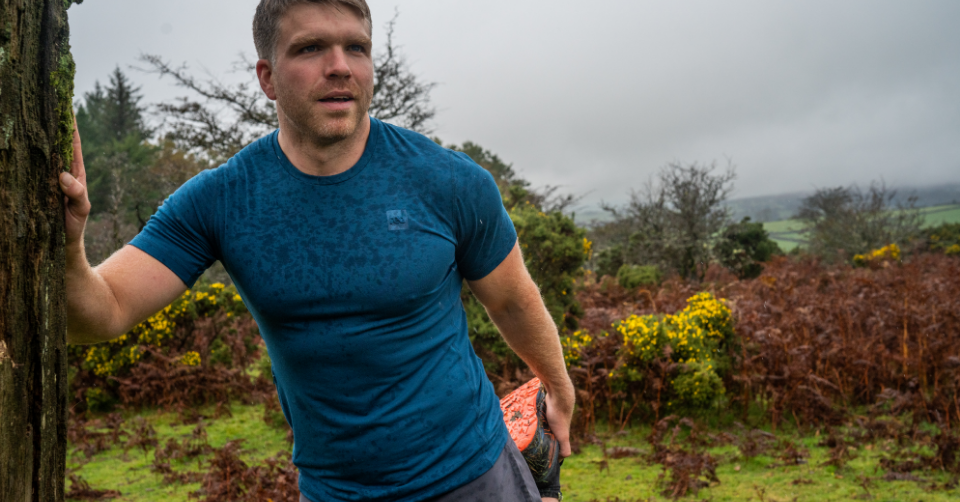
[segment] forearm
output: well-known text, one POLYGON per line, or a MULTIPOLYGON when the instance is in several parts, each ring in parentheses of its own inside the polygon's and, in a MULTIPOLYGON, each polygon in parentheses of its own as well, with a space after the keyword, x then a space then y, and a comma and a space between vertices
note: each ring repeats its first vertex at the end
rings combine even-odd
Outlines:
POLYGON ((82 241, 68 244, 66 251, 66 269, 65 280, 67 303, 67 343, 72 344, 89 344, 107 341, 117 337, 125 330, 119 321, 119 306, 109 283, 87 261, 82 241))
POLYGON ((569 401, 569 407, 573 408, 574 390, 567 372, 556 326, 542 302, 538 292, 533 286, 533 290, 522 293, 516 301, 505 304, 497 310, 488 309, 488 313, 507 343, 541 380, 549 393, 554 393, 564 401, 569 401))

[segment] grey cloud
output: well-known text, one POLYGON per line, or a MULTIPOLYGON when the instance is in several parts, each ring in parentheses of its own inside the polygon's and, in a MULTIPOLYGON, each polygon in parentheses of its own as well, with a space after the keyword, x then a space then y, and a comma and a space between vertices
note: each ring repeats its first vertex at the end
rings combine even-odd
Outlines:
MULTIPOLYGON (((485 1, 370 0, 380 41, 383 23, 399 8, 396 36, 419 75, 440 83, 433 97, 439 109, 435 132, 448 142, 476 141, 510 162, 536 185, 562 185, 576 193, 592 192, 585 201, 619 201, 667 161, 724 161, 728 156, 738 166, 737 195, 752 196, 883 178, 890 184, 936 183, 960 180, 960 29, 960 3, 951 0, 910 2, 867 0, 783 2, 779 1, 622 1, 598 2, 489 0, 485 1)), ((140 50, 223 73, 240 52, 253 53, 248 28, 256 0, 139 2, 100 0, 71 8, 74 49, 80 66, 78 89, 85 90, 117 64, 133 64, 140 50), (175 28, 169 36, 160 34, 163 22, 175 28)), ((149 100, 169 99, 180 92, 150 77, 137 76, 149 100)))

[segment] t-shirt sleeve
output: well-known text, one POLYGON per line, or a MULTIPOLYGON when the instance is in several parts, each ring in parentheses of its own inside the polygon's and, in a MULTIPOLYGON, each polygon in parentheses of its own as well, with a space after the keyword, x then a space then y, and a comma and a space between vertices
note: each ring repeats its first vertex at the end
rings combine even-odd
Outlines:
POLYGON ((209 266, 217 259, 216 252, 213 218, 216 214, 216 178, 212 169, 200 173, 182 186, 166 199, 144 228, 130 243, 159 261, 176 274, 190 288, 209 266))
POLYGON ((462 161, 456 168, 456 189, 457 221, 458 225, 456 259, 462 276, 468 280, 478 280, 485 277, 501 264, 516 244, 517 234, 514 226, 503 204, 499 190, 491 174, 463 154, 458 153, 462 161))

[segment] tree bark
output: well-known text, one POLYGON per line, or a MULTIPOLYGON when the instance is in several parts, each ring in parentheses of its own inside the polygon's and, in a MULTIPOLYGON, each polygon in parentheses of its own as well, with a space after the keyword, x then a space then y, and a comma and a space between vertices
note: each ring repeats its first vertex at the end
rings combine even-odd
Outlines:
POLYGON ((0 501, 64 501, 67 403, 66 326, 64 283, 64 204, 58 181, 59 173, 69 166, 72 155, 72 103, 74 64, 69 52, 67 12, 71 0, 0 0, 0 501))

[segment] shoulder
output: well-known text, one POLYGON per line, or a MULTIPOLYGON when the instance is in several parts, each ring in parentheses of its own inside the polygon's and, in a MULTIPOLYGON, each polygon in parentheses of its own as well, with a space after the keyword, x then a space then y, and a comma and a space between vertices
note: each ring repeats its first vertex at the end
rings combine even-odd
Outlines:
POLYGON ((422 134, 380 121, 379 121, 382 138, 381 151, 389 157, 397 157, 408 162, 417 164, 418 169, 432 169, 444 172, 459 178, 465 176, 474 177, 483 175, 486 171, 465 154, 448 149, 422 134))
POLYGON ((234 186, 238 183, 257 182, 264 172, 268 172, 264 165, 270 162, 277 162, 277 157, 273 150, 273 140, 276 133, 274 132, 251 143, 219 166, 201 171, 185 183, 178 191, 184 191, 196 192, 208 196, 218 193, 228 186, 234 186))
POLYGON ((217 172, 217 176, 224 180, 239 176, 247 176, 265 170, 261 167, 266 163, 278 162, 279 160, 275 145, 278 131, 273 132, 254 141, 235 154, 220 166, 211 170, 217 172))

